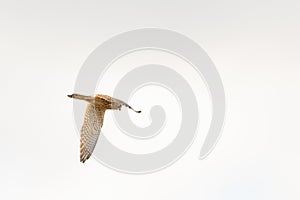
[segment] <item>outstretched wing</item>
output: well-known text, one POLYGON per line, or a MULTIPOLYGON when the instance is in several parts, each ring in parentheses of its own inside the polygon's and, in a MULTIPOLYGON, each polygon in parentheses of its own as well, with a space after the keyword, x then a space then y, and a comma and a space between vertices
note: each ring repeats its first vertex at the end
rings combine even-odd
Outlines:
POLYGON ((81 130, 80 147, 80 161, 84 163, 87 159, 89 159, 96 145, 103 123, 105 111, 106 110, 100 107, 102 106, 98 106, 93 104, 88 104, 87 107, 86 111, 83 125, 81 130))
POLYGON ((118 109, 120 110, 122 106, 128 107, 130 109, 137 113, 141 113, 141 111, 138 111, 134 109, 129 105, 123 101, 115 98, 111 98, 111 101, 112 109, 118 109))

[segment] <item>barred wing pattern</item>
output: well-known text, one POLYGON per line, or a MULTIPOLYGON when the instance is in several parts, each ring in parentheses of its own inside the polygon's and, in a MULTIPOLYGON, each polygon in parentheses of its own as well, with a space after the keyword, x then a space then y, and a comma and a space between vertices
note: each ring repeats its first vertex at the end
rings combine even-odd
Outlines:
POLYGON ((84 163, 87 159, 89 159, 96 145, 103 123, 105 111, 107 109, 101 107, 100 105, 97 105, 89 103, 86 110, 84 121, 81 131, 80 148, 80 161, 84 163))

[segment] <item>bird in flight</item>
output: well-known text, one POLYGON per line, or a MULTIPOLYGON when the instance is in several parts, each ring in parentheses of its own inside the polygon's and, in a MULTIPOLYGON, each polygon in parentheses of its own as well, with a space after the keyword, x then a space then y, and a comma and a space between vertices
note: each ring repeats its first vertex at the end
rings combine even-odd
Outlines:
POLYGON ((121 110, 122 105, 123 106, 127 107, 137 113, 141 113, 141 111, 136 111, 130 106, 126 103, 118 99, 105 95, 97 94, 94 96, 88 96, 77 94, 73 94, 71 95, 67 95, 68 97, 88 102, 85 114, 83 125, 81 129, 80 142, 80 162, 84 163, 88 159, 89 159, 96 145, 103 123, 105 112, 108 109, 117 110, 121 110))

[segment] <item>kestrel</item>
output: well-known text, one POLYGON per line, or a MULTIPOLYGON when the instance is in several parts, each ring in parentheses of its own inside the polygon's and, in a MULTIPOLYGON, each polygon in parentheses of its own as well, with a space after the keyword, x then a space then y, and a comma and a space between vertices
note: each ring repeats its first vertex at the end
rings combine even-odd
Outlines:
POLYGON ((117 110, 121 110, 122 105, 123 106, 127 107, 137 113, 139 113, 142 111, 136 111, 130 106, 126 103, 118 99, 105 95, 97 94, 94 96, 86 96, 78 94, 74 94, 66 96, 76 99, 81 100, 87 101, 88 103, 85 114, 83 125, 81 129, 80 142, 80 161, 84 163, 88 159, 89 159, 96 145, 103 123, 105 112, 108 109, 117 110))

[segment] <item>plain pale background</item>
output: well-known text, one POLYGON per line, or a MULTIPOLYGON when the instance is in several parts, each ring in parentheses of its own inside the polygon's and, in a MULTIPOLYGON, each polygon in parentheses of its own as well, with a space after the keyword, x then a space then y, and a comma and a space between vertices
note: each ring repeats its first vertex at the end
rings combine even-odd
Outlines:
POLYGON ((208 200, 241 199, 300 199, 299 181, 300 177, 299 147, 299 87, 300 3, 296 1, 275 1, 267 0, 242 1, 238 0, 220 1, 98 1, 0 1, 0 81, 1 100, 0 109, 1 127, 0 150, 1 159, 0 172, 0 195, 2 199, 129 199, 204 199, 208 200), (78 141, 72 113, 72 102, 65 95, 72 92, 77 74, 82 64, 90 53, 100 44, 114 35, 127 31, 144 27, 154 27, 171 29, 186 35, 201 45, 212 59, 217 67, 224 83, 227 100, 227 109, 226 122, 221 139, 211 155, 201 162, 197 159, 202 141, 198 138, 183 158, 170 167, 157 173, 137 176, 118 173, 103 166, 93 159, 83 165, 78 158, 78 141))

